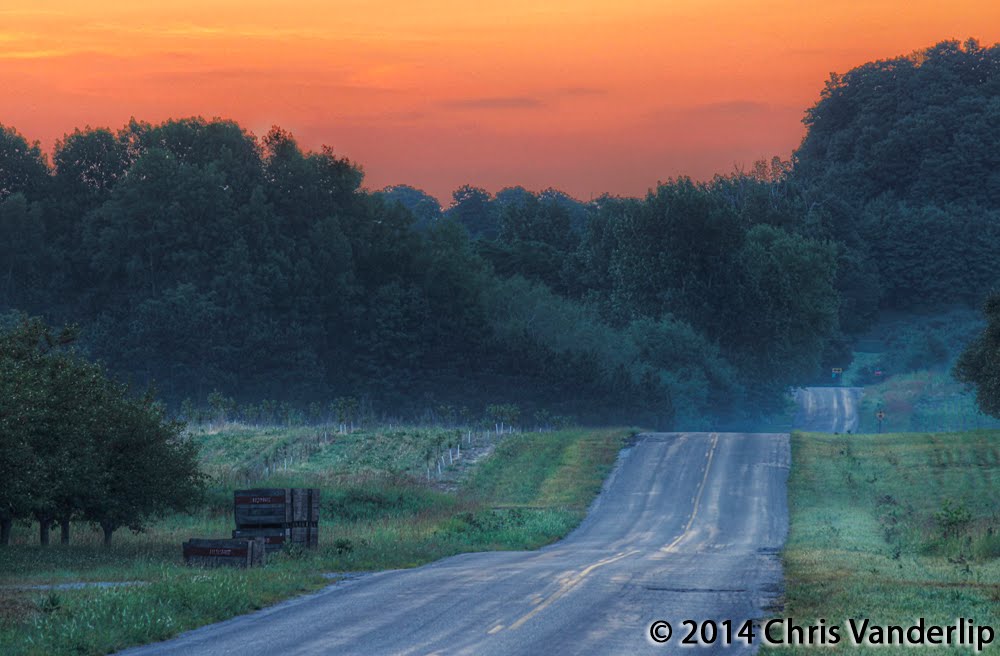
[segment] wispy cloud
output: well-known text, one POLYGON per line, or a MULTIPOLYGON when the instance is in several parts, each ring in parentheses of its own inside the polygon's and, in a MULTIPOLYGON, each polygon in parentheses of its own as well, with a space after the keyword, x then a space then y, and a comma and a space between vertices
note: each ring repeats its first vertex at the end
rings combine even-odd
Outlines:
POLYGON ((828 60, 833 57, 855 56, 860 57, 865 57, 869 55, 870 51, 863 47, 823 47, 811 48, 807 47, 787 48, 784 52, 787 56, 798 57, 819 57, 828 60))
POLYGON ((311 39, 329 39, 330 35, 319 30, 301 29, 284 29, 264 27, 232 26, 189 23, 178 23, 159 25, 142 25, 102 22, 91 22, 81 26, 80 29, 93 32, 125 33, 138 35, 167 37, 242 38, 292 40, 311 39))
POLYGON ((555 95, 566 97, 588 97, 605 96, 609 94, 609 90, 602 88, 577 86, 579 87, 569 87, 555 90, 555 95))
POLYGON ((44 59, 56 57, 64 57, 73 54, 74 51, 49 49, 40 49, 36 50, 22 50, 0 51, 0 60, 5 59, 9 60, 16 59, 21 60, 44 59))
POLYGON ((66 16, 66 12, 55 10, 51 10, 31 8, 32 9, 0 9, 0 17, 9 18, 41 17, 66 16))
POLYGON ((145 72, 141 76, 144 80, 157 84, 161 83, 182 88, 192 87, 201 88, 223 85, 230 87, 253 89, 257 88, 286 89, 296 88, 307 90, 311 96, 330 94, 375 95, 380 97, 405 93, 407 89, 373 82, 369 83, 336 71, 325 71, 321 74, 306 70, 242 68, 219 68, 199 70, 165 70, 145 72))
POLYGON ((41 38, 41 34, 30 32, 20 32, 0 31, 0 43, 22 42, 41 38))
POLYGON ((544 106, 544 102, 539 98, 528 96, 500 96, 496 97, 488 97, 457 99, 442 101, 439 106, 449 109, 483 110, 500 109, 509 109, 513 110, 524 109, 536 109, 544 106))
POLYGON ((707 112, 731 115, 733 114, 744 115, 770 112, 774 109, 770 104, 756 101, 737 99, 732 100, 701 104, 693 106, 688 111, 700 113, 707 112))
POLYGON ((791 107, 746 99, 733 99, 723 101, 685 105, 672 105, 655 108, 648 113, 649 118, 655 120, 675 120, 689 121, 694 120, 700 123, 706 120, 735 119, 748 119, 788 112, 791 107))
POLYGON ((438 106, 447 109, 478 110, 517 110, 551 108, 561 105, 563 101, 578 100, 608 96, 609 90, 597 87, 578 86, 553 89, 539 94, 529 94, 501 96, 465 98, 446 100, 438 103, 438 106))

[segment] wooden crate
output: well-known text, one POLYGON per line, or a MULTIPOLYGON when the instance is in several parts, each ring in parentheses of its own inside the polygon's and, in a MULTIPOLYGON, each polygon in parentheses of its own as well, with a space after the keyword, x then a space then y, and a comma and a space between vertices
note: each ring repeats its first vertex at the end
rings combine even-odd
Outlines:
POLYGON ((318 522, 295 522, 291 529, 291 543, 309 547, 314 547, 318 546, 319 534, 318 522))
POLYGON ((286 544, 291 542, 291 529, 282 527, 260 527, 256 528, 245 528, 237 529, 232 532, 233 539, 244 538, 263 538, 266 552, 270 553, 281 550, 286 544))
POLYGON ((293 522, 315 522, 319 521, 320 501, 320 490, 315 488, 303 488, 281 489, 281 488, 237 490, 234 494, 234 508, 237 527, 250 526, 281 525, 293 522))
POLYGON ((312 488, 308 489, 294 489, 292 494, 293 502, 293 521, 291 531, 291 542, 309 548, 318 546, 318 528, 320 493, 319 489, 312 488))
POLYGON ((233 505, 237 528, 232 537, 268 537, 268 550, 274 551, 280 548, 280 544, 297 544, 306 547, 319 546, 319 511, 320 491, 316 488, 260 488, 249 490, 236 490, 233 496, 233 505), (281 531, 285 531, 283 543, 277 543, 281 531), (259 533, 251 533, 246 531, 263 531, 259 533))
MULTIPOLYGON (((234 511, 237 531, 233 535, 239 537, 252 534, 243 532, 249 530, 265 530, 268 532, 259 534, 265 537, 278 535, 274 531, 286 530, 285 543, 297 544, 306 547, 318 547, 318 527, 320 508, 320 490, 315 488, 293 488, 289 489, 259 489, 239 490, 234 493, 234 511)), ((273 541, 269 543, 271 552, 275 550, 273 541)))
POLYGON ((213 567, 227 566, 232 567, 245 567, 260 566, 266 564, 266 550, 264 538, 256 538, 228 539, 200 539, 194 538, 182 544, 184 563, 192 566, 213 567))
POLYGON ((318 522, 319 514, 320 490, 315 488, 297 488, 291 490, 292 508, 292 522, 318 522))
POLYGON ((292 490, 284 488, 237 490, 234 494, 234 507, 235 521, 237 528, 253 526, 274 526, 283 525, 292 521, 292 490))

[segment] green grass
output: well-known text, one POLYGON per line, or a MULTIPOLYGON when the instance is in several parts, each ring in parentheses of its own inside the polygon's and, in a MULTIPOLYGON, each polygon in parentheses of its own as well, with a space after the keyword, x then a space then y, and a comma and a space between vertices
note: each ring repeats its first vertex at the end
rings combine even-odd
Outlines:
MULTIPOLYGON (((876 624, 901 624, 907 627, 919 617, 933 624, 949 625, 959 617, 974 618, 978 625, 1000 626, 1000 433, 996 430, 963 433, 830 436, 794 433, 792 439, 793 463, 789 484, 791 522, 789 538, 783 555, 786 579, 786 604, 780 616, 795 618, 796 624, 815 624, 819 618, 841 625, 850 618, 869 618, 876 624)), ((885 654, 909 653, 907 647, 856 647, 843 639, 833 652, 885 654)), ((811 647, 773 649, 778 652, 811 653, 811 647)))
POLYGON ((891 377, 883 383, 866 387, 860 409, 860 432, 877 432, 876 412, 880 409, 885 412, 884 431, 889 432, 934 432, 1000 428, 1000 420, 983 415, 976 406, 974 396, 944 370, 928 370, 891 377))
POLYGON ((509 435, 453 492, 444 492, 426 483, 425 444, 441 442, 440 432, 412 430, 318 437, 314 429, 272 430, 237 428, 200 436, 206 466, 217 482, 205 509, 194 516, 173 516, 157 522, 144 534, 116 533, 112 549, 100 547, 100 533, 84 525, 75 526, 72 545, 35 546, 37 527, 17 526, 12 546, 0 549, 0 586, 78 581, 144 581, 148 586, 54 592, 0 590, 0 654, 100 654, 169 637, 188 629, 257 609, 330 583, 323 573, 411 567, 457 553, 494 549, 531 549, 556 541, 579 523, 632 430, 607 429, 509 435), (251 481, 258 486, 310 485, 322 487, 321 540, 317 551, 278 555, 265 568, 243 571, 190 569, 181 564, 180 543, 191 537, 228 536, 232 528, 232 486, 245 484, 244 477, 262 475, 265 466, 269 474, 251 481))
POLYGON ((599 492, 604 479, 622 444, 616 441, 609 441, 600 431, 582 435, 577 431, 566 431, 548 434, 526 433, 514 436, 498 445, 494 457, 475 470, 468 486, 469 490, 486 499, 492 499, 494 503, 551 507, 561 507, 579 512, 585 511, 586 505, 599 492))
POLYGON ((258 485, 262 480, 283 478, 320 483, 332 481, 343 476, 374 475, 407 475, 416 477, 426 474, 429 453, 437 454, 458 441, 461 432, 455 429, 429 428, 396 428, 391 430, 371 429, 342 434, 328 427, 301 427, 287 428, 232 425, 216 431, 201 429, 194 431, 192 438, 199 444, 204 469, 217 483, 231 486, 258 485))

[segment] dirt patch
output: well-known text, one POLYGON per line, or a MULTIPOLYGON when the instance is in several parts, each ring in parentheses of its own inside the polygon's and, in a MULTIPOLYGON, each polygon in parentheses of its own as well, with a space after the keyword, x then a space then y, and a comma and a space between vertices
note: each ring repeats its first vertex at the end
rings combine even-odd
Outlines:
POLYGON ((461 455, 442 471, 441 479, 432 480, 431 486, 439 490, 455 493, 477 464, 492 453, 496 447, 496 443, 483 443, 462 448, 461 455))
POLYGON ((2 590, 0 594, 0 622, 14 624, 21 623, 29 620, 40 612, 36 600, 37 595, 29 594, 24 591, 2 590))
POLYGON ((444 461, 446 465, 442 468, 440 478, 432 469, 432 480, 428 483, 433 488, 447 492, 456 492, 479 463, 492 454, 498 444, 513 436, 525 434, 518 432, 498 434, 490 431, 476 433, 472 432, 470 441, 463 438, 460 455, 453 455, 453 459, 450 463, 445 455, 444 461))

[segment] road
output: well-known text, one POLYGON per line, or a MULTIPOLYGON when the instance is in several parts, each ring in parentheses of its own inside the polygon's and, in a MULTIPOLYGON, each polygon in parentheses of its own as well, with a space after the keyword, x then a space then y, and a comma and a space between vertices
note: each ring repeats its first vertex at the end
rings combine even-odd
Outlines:
MULTIPOLYGON (((129 650, 126 655, 298 655, 465 654, 477 656, 531 654, 669 654, 689 652, 678 645, 684 619, 741 622, 764 617, 782 589, 778 554, 787 533, 786 480, 791 456, 787 434, 678 433, 647 435, 624 453, 584 522, 566 539, 535 552, 497 552, 457 555, 420 568, 366 575, 249 615, 189 632, 171 641, 129 650), (647 635, 651 622, 669 620, 675 633, 667 645, 654 644, 647 635)), ((757 647, 737 644, 724 650, 718 645, 697 653, 751 653, 757 647)))
POLYGON ((811 387, 797 390, 796 397, 799 407, 794 424, 796 428, 807 431, 837 433, 857 432, 859 423, 858 408, 863 388, 851 387, 811 387))

